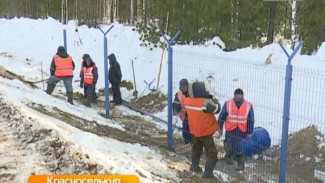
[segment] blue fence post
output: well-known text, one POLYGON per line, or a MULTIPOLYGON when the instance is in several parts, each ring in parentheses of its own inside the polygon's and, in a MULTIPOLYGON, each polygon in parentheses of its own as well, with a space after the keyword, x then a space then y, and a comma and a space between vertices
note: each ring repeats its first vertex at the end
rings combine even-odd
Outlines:
POLYGON ((164 38, 168 44, 168 136, 168 147, 171 151, 173 147, 172 134, 172 95, 173 97, 172 90, 172 73, 173 57, 172 44, 177 37, 180 33, 180 31, 177 31, 177 32, 171 40, 169 40, 165 37, 164 33, 160 30, 160 33, 164 38))
POLYGON ((280 45, 283 50, 287 56, 288 58, 288 63, 286 67, 285 89, 284 98, 283 119, 282 133, 281 148, 280 166, 279 183, 285 183, 286 172, 287 156, 288 133, 289 124, 290 112, 290 102, 291 94, 292 74, 292 67, 291 62, 293 58, 302 45, 304 41, 300 41, 298 45, 295 49, 291 55, 288 54, 282 44, 280 42, 280 45))
POLYGON ((66 28, 65 30, 64 28, 63 33, 64 47, 66 51, 67 52, 68 52, 67 47, 67 41, 66 32, 66 28))
POLYGON ((98 25, 99 30, 104 34, 104 66, 105 82, 105 101, 106 113, 106 117, 109 117, 109 111, 110 107, 109 98, 109 90, 108 85, 109 87, 108 78, 108 65, 107 44, 107 40, 106 35, 114 26, 113 24, 105 33, 98 25))

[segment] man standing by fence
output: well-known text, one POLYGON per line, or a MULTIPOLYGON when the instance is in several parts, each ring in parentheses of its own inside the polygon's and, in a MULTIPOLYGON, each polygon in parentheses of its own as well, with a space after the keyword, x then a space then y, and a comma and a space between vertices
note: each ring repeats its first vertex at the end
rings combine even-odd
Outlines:
POLYGON ((187 144, 192 142, 192 136, 190 132, 188 121, 188 116, 185 109, 184 102, 185 98, 188 97, 188 86, 189 84, 187 79, 181 79, 180 82, 180 87, 179 85, 180 90, 175 94, 175 96, 173 104, 173 114, 175 115, 179 115, 179 116, 182 121, 182 135, 184 139, 184 143, 187 144))
POLYGON ((121 71, 120 66, 116 59, 115 54, 110 54, 108 57, 110 65, 108 78, 110 83, 111 83, 113 92, 113 101, 115 104, 117 106, 122 104, 121 92, 120 91, 120 86, 122 75, 121 71))
POLYGON ((219 120, 218 118, 220 129, 221 129, 220 134, 222 133, 223 126, 225 122, 225 130, 226 132, 225 137, 224 146, 226 153, 226 160, 227 164, 233 164, 232 159, 234 155, 237 162, 237 166, 236 170, 240 171, 244 170, 244 158, 241 146, 241 140, 245 138, 249 138, 251 133, 253 132, 254 124, 254 113, 253 109, 252 104, 243 98, 244 93, 242 89, 239 88, 234 91, 234 98, 227 101, 224 103, 222 110, 219 115, 219 120))
POLYGON ((200 82, 195 82, 190 84, 188 89, 189 97, 185 98, 184 104, 188 115, 189 125, 191 134, 193 134, 192 159, 190 170, 196 172, 202 172, 202 168, 199 166, 200 158, 203 152, 203 147, 205 150, 207 158, 204 172, 201 178, 207 178, 218 179, 213 175, 213 171, 216 165, 217 161, 217 156, 218 152, 214 143, 213 135, 216 131, 220 130, 219 125, 214 115, 220 112, 220 106, 219 102, 210 95, 206 90, 204 83, 200 82))

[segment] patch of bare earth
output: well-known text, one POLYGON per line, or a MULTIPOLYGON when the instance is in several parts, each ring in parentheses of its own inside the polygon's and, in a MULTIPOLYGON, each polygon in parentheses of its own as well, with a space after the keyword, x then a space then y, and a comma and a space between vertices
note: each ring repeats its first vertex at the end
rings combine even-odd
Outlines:
POLYGON ((22 115, 18 109, 4 102, 1 96, 0 97, 0 162, 0 182, 7 182, 16 183, 27 182, 29 175, 36 174, 103 174, 107 174, 106 170, 92 161, 87 154, 78 151, 73 148, 73 144, 70 144, 63 139, 54 131, 40 127, 36 121, 32 118, 22 115))
MULTIPOLYGON (((301 183, 317 183, 321 181, 314 179, 314 170, 325 170, 325 163, 324 159, 325 155, 325 147, 323 146, 319 148, 320 139, 324 138, 324 135, 319 132, 315 126, 310 126, 290 135, 289 137, 287 154, 286 177, 286 182, 301 183)), ((260 176, 266 175, 271 176, 277 180, 279 174, 280 164, 280 159, 281 149, 278 147, 272 147, 271 149, 264 153, 264 156, 260 156, 256 161, 257 165, 253 170, 260 170, 260 176)))

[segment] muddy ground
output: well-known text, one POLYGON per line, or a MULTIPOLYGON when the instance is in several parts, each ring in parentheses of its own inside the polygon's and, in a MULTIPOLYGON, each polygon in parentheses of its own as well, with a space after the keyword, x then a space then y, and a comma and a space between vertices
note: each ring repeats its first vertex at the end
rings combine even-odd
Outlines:
MULTIPOLYGON (((308 182, 312 182, 316 183, 321 181, 314 179, 314 169, 325 171, 325 165, 324 159, 325 155, 325 147, 319 148, 318 145, 325 136, 319 132, 315 126, 310 126, 296 133, 290 135, 288 145, 287 169, 286 172, 287 182, 301 183, 308 182)), ((273 180, 276 182, 278 181, 280 165, 280 155, 281 149, 278 147, 273 147, 266 151, 253 157, 246 157, 247 167, 245 171, 241 172, 234 171, 236 165, 227 166, 223 159, 220 159, 216 169, 231 176, 230 182, 269 182, 273 180)), ((120 111, 113 109, 112 118, 122 123, 131 131, 136 128, 140 128, 143 133, 141 134, 132 134, 132 137, 137 136, 136 141, 158 149, 167 156, 170 154, 166 148, 167 139, 154 139, 156 138, 145 139, 142 137, 149 137, 153 135, 165 134, 167 133, 156 128, 153 123, 145 121, 145 120, 137 116, 122 116, 120 111)), ((131 100, 132 104, 145 110, 152 112, 156 112, 163 109, 166 105, 167 96, 161 95, 157 95, 156 92, 139 99, 137 103, 131 100)), ((181 176, 184 182, 199 182, 203 180, 197 177, 201 175, 193 175, 193 173, 185 171, 186 172, 179 172, 180 178, 181 176)), ((188 153, 180 155, 176 158, 185 159, 189 164, 190 160, 190 152, 188 153)), ((222 146, 218 146, 220 158, 224 156, 224 150, 222 146)), ((175 139, 177 145, 182 143, 182 139, 175 139)), ((126 141, 128 138, 126 134, 124 137, 123 133, 119 133, 126 141)), ((204 161, 204 156, 201 162, 203 167, 204 161)), ((104 105, 98 104, 98 108, 104 105)), ((113 137, 117 139, 122 137, 113 137)))
MULTIPOLYGON (((0 131, 1 136, 0 143, 2 146, 6 140, 13 141, 18 144, 13 146, 19 153, 19 148, 25 148, 27 152, 31 151, 40 155, 38 162, 43 162, 38 165, 43 171, 55 174, 109 174, 109 172, 103 172, 100 166, 89 162, 87 156, 89 155, 70 151, 71 144, 66 144, 58 138, 43 138, 53 135, 51 130, 33 130, 33 123, 32 119, 25 119, 21 116, 19 111, 0 100, 1 109, 0 113, 1 123, 6 124, 1 126, 0 131), (13 131, 7 133, 4 131, 13 131)), ((173 161, 184 161, 190 164, 190 153, 180 154, 175 154, 168 150, 167 145, 166 131, 158 128, 151 122, 140 116, 123 115, 123 112, 111 105, 111 118, 117 122, 123 124, 127 133, 111 127, 99 124, 95 121, 89 121, 67 113, 57 108, 50 111, 40 104, 32 103, 30 107, 67 123, 84 131, 130 143, 137 143, 157 150, 167 158, 173 161)), ((318 148, 319 141, 324 139, 324 135, 319 132, 316 127, 311 126, 290 136, 288 148, 287 182, 321 182, 314 179, 314 169, 325 171, 325 147, 318 148)), ((234 172, 235 165, 231 166, 225 164, 224 160, 221 158, 217 165, 216 170, 229 174, 233 178, 229 178, 231 182, 268 182, 273 181, 277 182, 279 169, 280 151, 280 147, 273 147, 257 156, 246 158, 247 165, 244 172, 234 172)), ((134 98, 131 103, 150 112, 156 112, 162 110, 166 105, 167 96, 159 95, 153 93, 139 99, 136 103, 134 98)), ((14 163, 9 163, 4 165, 0 165, 0 182, 5 181, 17 182, 18 176, 13 172, 8 170, 15 169, 14 163)), ((210 180, 207 181, 200 178, 201 174, 194 174, 188 171, 183 171, 178 173, 183 182, 197 183, 200 182, 215 182, 210 180)), ((7 71, 1 72, 2 76, 10 79, 17 78, 23 81, 23 78, 7 71)), ((83 95, 75 92, 74 97, 75 102, 84 103, 84 99, 83 95)), ((99 100, 93 107, 99 109, 105 107, 105 103, 99 100)), ((182 145, 182 139, 174 138, 174 145, 182 145)), ((132 90, 128 81, 123 84, 129 87, 128 89, 132 90)), ((204 155, 201 161, 201 166, 204 167, 204 155)), ((0 157, 4 156, 6 152, 0 151, 0 157)), ((103 97, 103 92, 99 91, 98 95, 103 97)), ((66 98, 59 95, 58 98, 66 98)), ((222 147, 218 147, 222 153, 222 147)), ((27 83, 33 87, 37 86, 27 83)), ((23 161, 19 163, 23 166, 23 161)))

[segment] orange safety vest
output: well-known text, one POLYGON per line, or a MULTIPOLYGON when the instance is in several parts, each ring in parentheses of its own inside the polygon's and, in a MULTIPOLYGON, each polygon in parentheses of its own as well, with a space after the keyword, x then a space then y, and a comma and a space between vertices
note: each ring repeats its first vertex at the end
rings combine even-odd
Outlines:
POLYGON ((200 137, 212 135, 217 131, 220 130, 219 124, 218 123, 213 113, 206 113, 202 111, 206 108, 203 105, 206 99, 204 98, 198 98, 186 97, 184 101, 185 108, 188 116, 190 131, 195 137, 200 137))
POLYGON ((181 111, 179 112, 179 116, 182 121, 184 121, 186 116, 186 110, 184 105, 184 101, 186 97, 185 96, 181 90, 177 92, 177 96, 180 104, 181 104, 181 111))
POLYGON ((93 79, 94 77, 92 71, 93 71, 93 67, 89 67, 89 68, 84 67, 82 68, 84 77, 84 83, 87 84, 93 84, 93 79))
POLYGON ((225 123, 225 127, 226 131, 231 131, 238 127, 241 132, 246 132, 247 130, 247 121, 249 112, 251 108, 251 103, 247 102, 249 101, 244 100, 243 104, 241 105, 239 109, 237 107, 235 103, 234 99, 230 99, 232 100, 228 100, 226 104, 227 106, 227 115, 225 123))
POLYGON ((57 55, 54 56, 55 68, 55 76, 60 77, 73 76, 73 64, 72 57, 62 58, 57 55))

